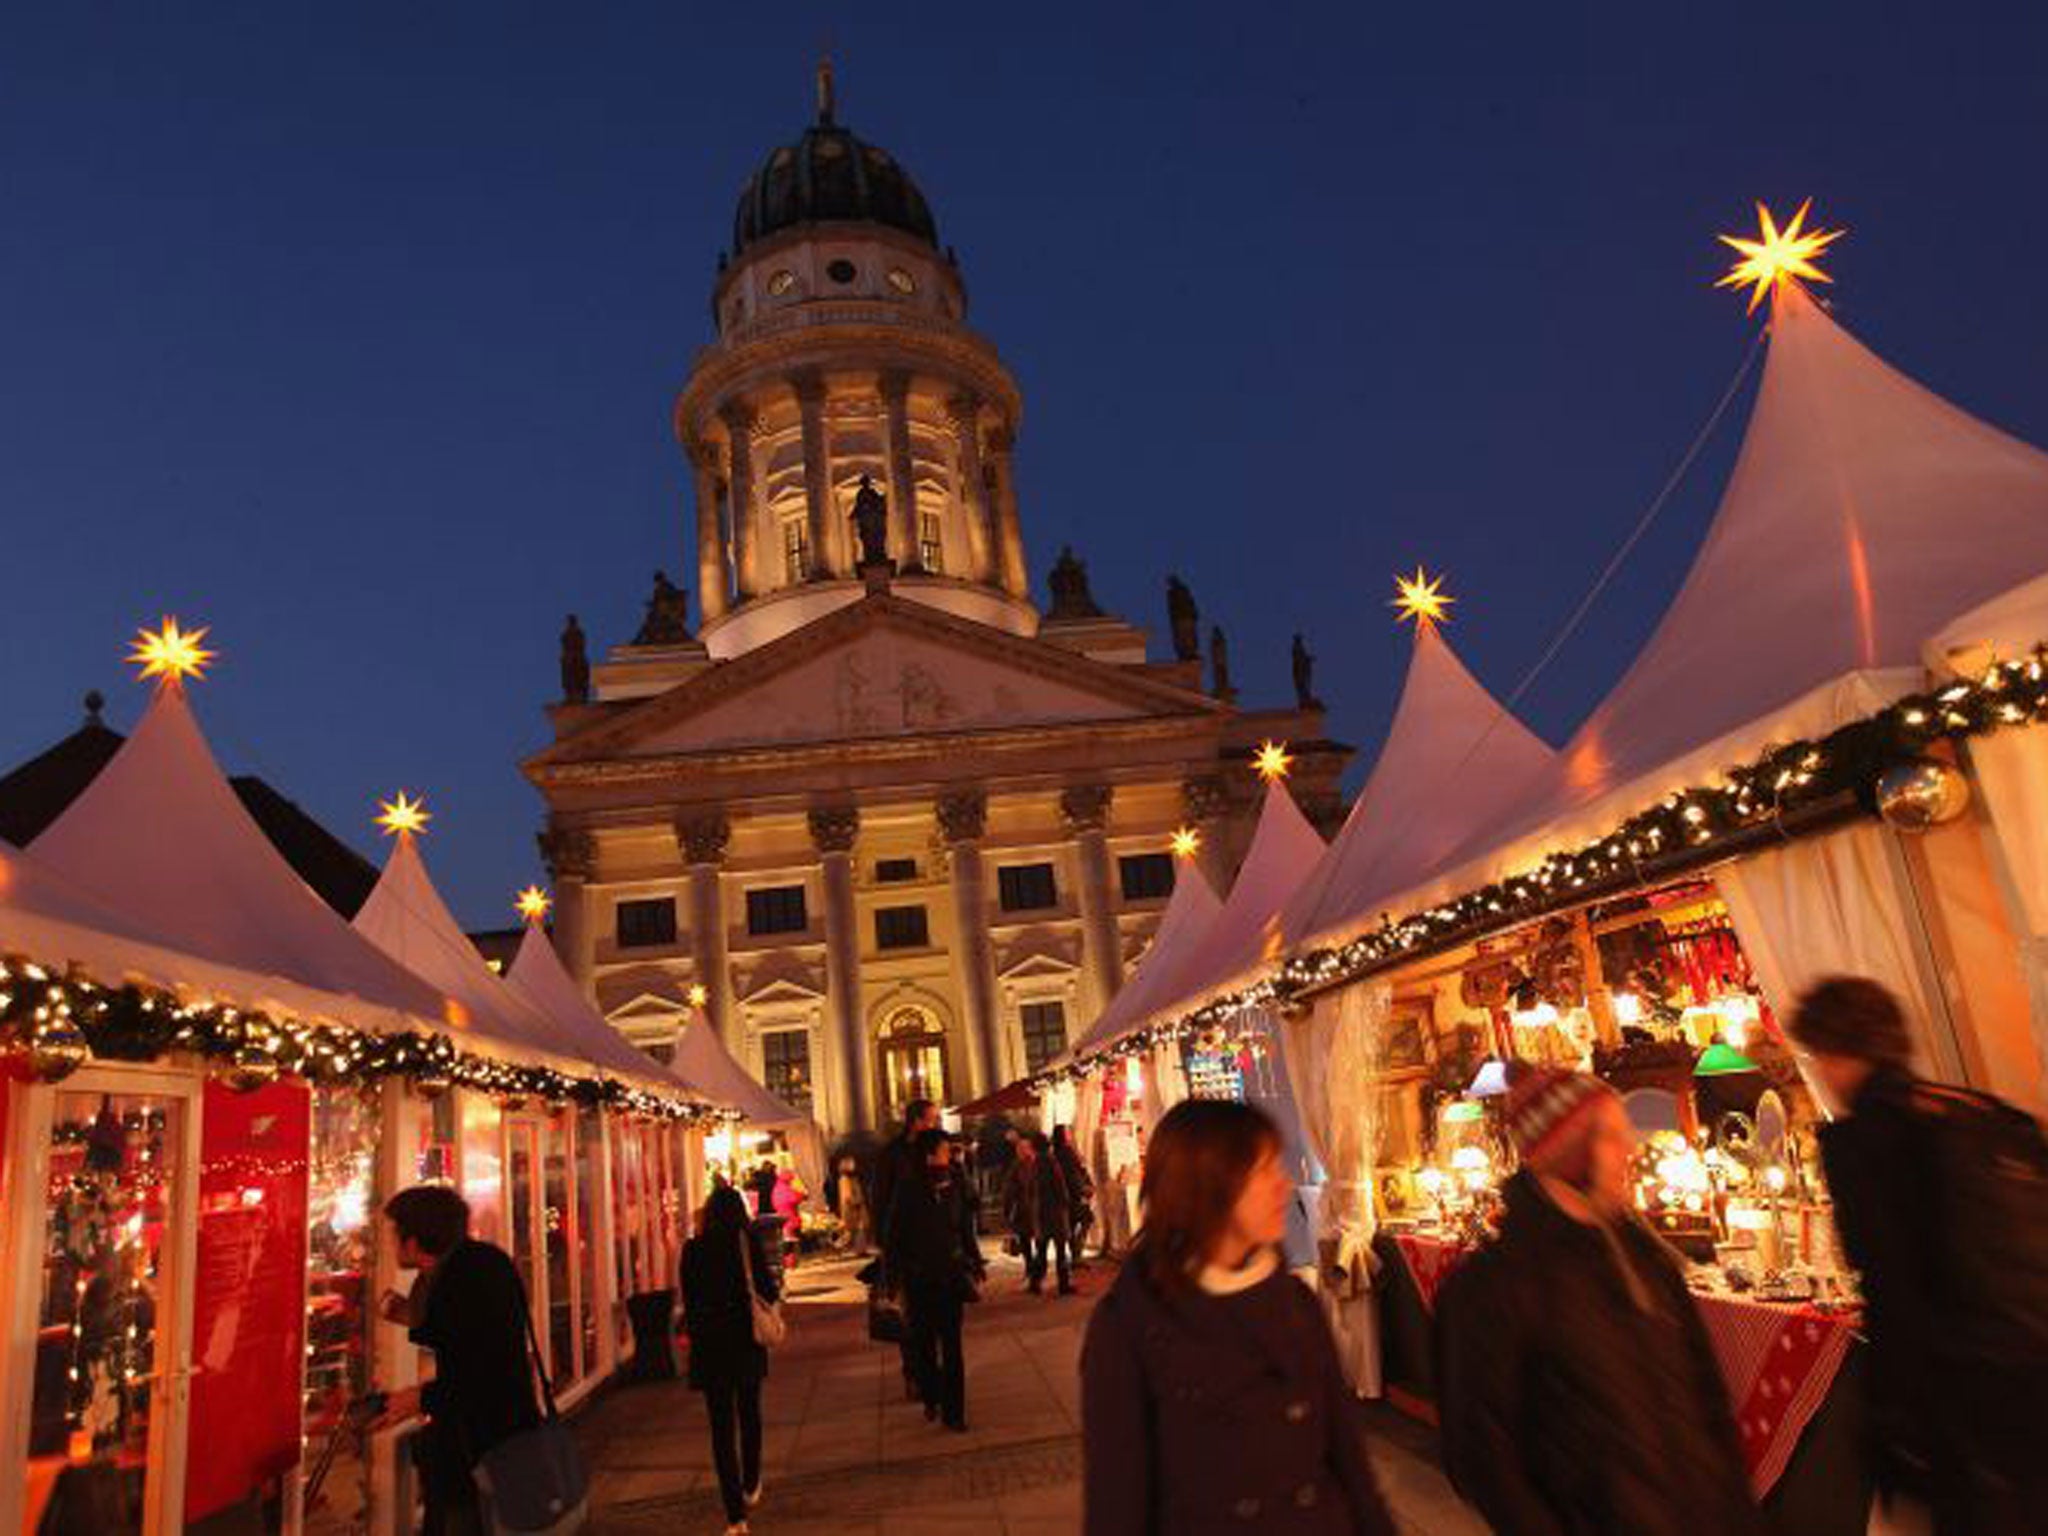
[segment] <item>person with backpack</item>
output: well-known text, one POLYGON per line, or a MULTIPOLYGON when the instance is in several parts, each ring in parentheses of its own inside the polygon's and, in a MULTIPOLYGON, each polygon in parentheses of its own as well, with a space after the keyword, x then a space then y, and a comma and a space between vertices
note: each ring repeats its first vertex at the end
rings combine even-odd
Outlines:
POLYGON ((1072 1295, 1070 1201, 1065 1179, 1042 1134, 1034 1133, 1018 1138, 1016 1158, 1007 1175, 1003 1197, 1004 1221, 1019 1245, 1024 1259, 1028 1288, 1034 1294, 1042 1293, 1050 1257, 1056 1257, 1058 1295, 1072 1295))
POLYGON ((2048 1516, 2048 1245, 2048 1143, 2034 1119, 1994 1098, 1921 1080, 1911 1073, 1911 1039, 1897 998, 1868 977, 1833 976, 1801 995, 1786 1027, 1839 1116, 1816 1133, 1844 1254, 1860 1275, 1865 1304, 1867 1420, 1880 1492, 1929 1505, 1939 1536, 1992 1536, 2041 1530, 2048 1516))
POLYGON ((943 1129, 931 1128, 918 1133, 914 1145, 919 1159, 918 1171, 896 1185, 885 1226, 885 1256, 891 1274, 901 1277, 906 1302, 909 1347, 927 1420, 943 1419, 948 1430, 965 1432, 965 1369, 962 1347, 963 1305, 976 1297, 985 1269, 964 1184, 951 1163, 952 1143, 943 1129))
POLYGON ((749 1218, 745 1201, 736 1189, 720 1184, 705 1203, 703 1231, 686 1243, 679 1268, 686 1330, 689 1336, 688 1384, 704 1397, 728 1536, 748 1531, 748 1513, 762 1493, 762 1385, 768 1373, 768 1353, 755 1334, 753 1300, 775 1303, 779 1294, 758 1225, 749 1218))

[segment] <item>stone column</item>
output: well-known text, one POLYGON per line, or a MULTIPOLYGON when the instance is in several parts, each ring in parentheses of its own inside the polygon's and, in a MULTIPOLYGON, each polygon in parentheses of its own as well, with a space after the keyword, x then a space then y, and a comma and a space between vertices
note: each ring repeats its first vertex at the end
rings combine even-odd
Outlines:
POLYGON ((1227 898, 1231 873, 1221 835, 1228 806, 1227 790, 1221 775, 1202 775, 1185 780, 1182 787, 1184 813, 1187 823, 1199 833, 1200 843, 1197 861, 1219 899, 1227 898))
POLYGON ((948 847, 949 870, 956 934, 952 955, 955 977, 966 1011, 964 1042, 968 1081, 961 1097, 978 1096, 1000 1086, 994 1079, 998 1070, 998 1001, 988 923, 985 874, 980 843, 985 831, 987 804, 985 794, 976 789, 943 795, 936 803, 936 815, 948 847))
POLYGON ((695 497, 698 583, 701 617, 707 622, 723 615, 727 608, 730 583, 720 526, 720 457, 715 445, 693 440, 687 449, 693 468, 695 497))
POLYGON ((860 937, 853 891, 851 854, 858 830, 858 810, 851 806, 811 810, 808 825, 823 868, 828 1005, 832 1016, 835 1047, 834 1077, 843 1121, 838 1128, 842 1131, 875 1127, 870 1089, 872 1078, 860 997, 860 937))
POLYGON ((961 518, 967 530, 970 555, 970 579, 988 584, 996 580, 997 560, 994 531, 981 455, 978 397, 968 392, 950 398, 947 407, 956 442, 956 490, 961 518))
POLYGON ((551 820, 550 827, 539 835, 540 852, 554 888, 553 942, 567 972, 586 996, 591 996, 594 943, 587 907, 586 883, 594 871, 595 839, 589 832, 562 827, 551 820))
POLYGON ((734 550, 734 583, 740 602, 764 591, 761 565, 760 532, 756 502, 753 457, 753 433, 757 418, 752 410, 735 402, 722 407, 719 413, 727 430, 729 442, 729 517, 734 550))
POLYGON ((737 1014, 732 1006, 729 958, 721 869, 730 839, 730 821, 721 810, 687 812, 676 820, 676 837, 689 869, 689 922, 696 979, 706 990, 705 1014, 730 1054, 743 1061, 744 1055, 737 1014))
POLYGON ((989 464, 994 482, 994 504, 995 540, 1001 583, 1005 591, 1016 597, 1028 597, 1028 578, 1014 478, 1013 456, 1014 432, 1007 424, 1000 424, 990 433, 989 464))
POLYGON ((891 371, 880 375, 879 386, 886 413, 886 441, 889 486, 887 499, 890 555, 902 570, 922 570, 913 461, 909 429, 908 400, 911 378, 907 372, 891 371))
POLYGON ((1083 923, 1084 961, 1095 993, 1093 1014, 1105 1008, 1120 988, 1123 978, 1121 950, 1111 890, 1111 872, 1106 830, 1113 789, 1104 783, 1070 786, 1062 792, 1060 804, 1063 820, 1077 848, 1080 878, 1080 909, 1083 923))
POLYGON ((831 482, 830 454, 824 419, 826 388, 822 374, 807 370, 794 376, 792 383, 798 399, 800 413, 807 513, 810 579, 824 579, 834 574, 831 553, 836 521, 831 482))

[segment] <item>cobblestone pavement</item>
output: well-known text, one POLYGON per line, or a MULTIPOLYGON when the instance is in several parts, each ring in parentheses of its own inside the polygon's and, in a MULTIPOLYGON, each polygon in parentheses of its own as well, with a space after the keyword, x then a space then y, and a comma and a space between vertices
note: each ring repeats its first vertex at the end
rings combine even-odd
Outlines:
MULTIPOLYGON (((997 1259, 987 1301, 969 1310, 966 1334, 969 1432, 955 1435, 925 1421, 918 1406, 905 1401, 894 1351, 866 1340, 864 1313, 850 1262, 826 1261, 792 1272, 789 1342, 775 1354, 764 1396, 764 1498, 750 1525, 759 1536, 969 1536, 1063 1536, 1080 1528, 1079 1346, 1088 1311, 1111 1271, 1104 1265, 1084 1269, 1078 1298, 1034 1297, 1024 1290, 1016 1263, 997 1259)), ((576 1429, 594 1468, 592 1536, 719 1532, 723 1526, 701 1401, 679 1382, 619 1386, 580 1413, 576 1429)), ((1427 1436, 1397 1427, 1369 1438, 1380 1479, 1408 1531, 1421 1536, 1464 1536, 1485 1530, 1454 1499, 1429 1459, 1427 1436)))

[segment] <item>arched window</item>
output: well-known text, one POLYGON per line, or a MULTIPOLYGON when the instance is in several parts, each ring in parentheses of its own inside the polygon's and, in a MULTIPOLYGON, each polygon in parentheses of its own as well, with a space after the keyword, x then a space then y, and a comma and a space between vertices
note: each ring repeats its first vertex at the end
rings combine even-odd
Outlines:
POLYGON ((878 1049, 884 1107, 889 1123, 900 1123, 905 1107, 913 1100, 921 1098, 944 1104, 947 1091, 943 1029, 930 1013, 919 1007, 903 1006, 892 1011, 879 1030, 878 1049))

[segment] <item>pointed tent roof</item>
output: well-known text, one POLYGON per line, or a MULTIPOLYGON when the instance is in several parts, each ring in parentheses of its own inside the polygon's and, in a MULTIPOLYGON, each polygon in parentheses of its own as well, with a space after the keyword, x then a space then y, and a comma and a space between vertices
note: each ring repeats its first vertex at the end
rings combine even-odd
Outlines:
POLYGON ((2048 568, 2048 455, 1970 416, 1886 364, 1829 317, 1796 282, 1776 289, 1768 360, 1733 473, 1684 585, 1634 663, 1572 739, 1534 794, 1466 845, 1453 886, 1484 879, 1551 846, 1589 837, 1683 783, 1712 775, 1772 743, 1825 733, 1918 685, 1922 645, 1955 615, 2048 568))
POLYGON ((673 1063, 678 1077, 713 1101, 736 1109, 744 1120, 760 1129, 801 1126, 809 1118, 773 1096, 731 1057, 706 1018, 695 1012, 679 1034, 673 1063))
POLYGON ((1282 910, 1280 929, 1290 947, 1312 938, 1338 943, 1372 924, 1383 902, 1439 863, 1473 832, 1522 800, 1556 755, 1473 677, 1434 624, 1424 621, 1417 627, 1403 691, 1380 753, 1338 836, 1282 910))
POLYGON ((1147 1003, 1151 1019, 1186 1012, 1281 959, 1286 951, 1278 920, 1283 905, 1326 852, 1326 844, 1298 808, 1282 779, 1269 783, 1253 840, 1220 913, 1202 941, 1162 984, 1160 995, 1147 1003))
POLYGON ((1200 950, 1222 909, 1222 903, 1197 865, 1188 858, 1177 862, 1174 888, 1147 949, 1140 958, 1133 976, 1068 1052, 1069 1059, 1081 1060, 1118 1042, 1144 1025, 1173 973, 1200 950))
POLYGON ((354 920, 354 929, 399 963, 458 1001, 473 1018, 490 1021, 494 1031, 539 1053, 658 1083, 666 1077, 658 1065, 598 1020, 596 1029, 585 1028, 574 1016, 561 1017, 539 1008, 528 995, 492 973, 438 894, 411 833, 398 833, 380 878, 354 920))
POLYGON ((298 877, 269 843, 229 787, 204 740, 180 686, 161 687, 137 728, 81 795, 32 844, 34 856, 88 894, 140 922, 160 943, 249 972, 273 975, 351 1000, 350 1022, 385 1028, 445 1028, 479 1048, 519 1046, 470 1020, 459 1003, 408 971, 356 932, 298 877))

